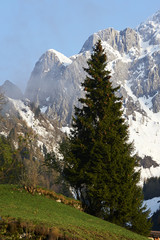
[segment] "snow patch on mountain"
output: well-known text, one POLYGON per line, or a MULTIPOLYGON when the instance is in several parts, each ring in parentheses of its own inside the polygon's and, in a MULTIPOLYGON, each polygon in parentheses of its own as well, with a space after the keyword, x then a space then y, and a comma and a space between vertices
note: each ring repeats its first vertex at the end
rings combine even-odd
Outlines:
POLYGON ((40 108, 41 113, 46 113, 46 112, 48 108, 47 106, 44 106, 40 108))
POLYGON ((121 54, 119 53, 120 52, 114 49, 113 48, 112 46, 105 41, 101 41, 103 49, 104 48, 106 52, 106 53, 111 52, 114 54, 115 58, 119 59, 120 57, 121 59, 121 54))
MULTIPOLYGON (((133 144, 135 149, 135 153, 137 153, 140 157, 144 158, 146 156, 151 156, 154 161, 160 165, 159 149, 160 137, 160 112, 158 113, 153 113, 152 108, 152 100, 154 96, 146 98, 145 96, 140 98, 137 98, 133 93, 131 89, 132 84, 131 81, 127 82, 126 80, 125 85, 125 89, 127 92, 128 96, 129 96, 133 99, 134 103, 140 103, 141 109, 141 111, 145 112, 145 114, 143 114, 137 111, 134 111, 134 117, 132 114, 128 116, 129 132, 129 136, 130 136, 129 140, 134 143, 133 144)), ((152 177, 159 177, 160 175, 160 166, 156 167, 156 168, 152 166, 152 167, 147 169, 142 167, 141 168, 141 183, 143 184, 144 179, 146 179, 152 177)))
POLYGON ((53 49, 50 49, 46 52, 50 52, 55 54, 58 58, 61 63, 65 66, 67 66, 71 64, 72 62, 72 60, 61 53, 53 49))
POLYGON ((134 48, 131 48, 128 54, 122 54, 117 50, 116 50, 109 44, 105 41, 100 41, 102 42, 102 46, 105 50, 107 55, 110 53, 112 53, 113 54, 115 58, 114 61, 118 60, 122 60, 120 61, 127 63, 132 61, 131 58, 132 55, 136 53, 136 48, 132 47, 134 48))
POLYGON ((140 38, 140 55, 139 59, 143 58, 148 55, 150 56, 155 52, 160 51, 160 46, 159 44, 155 45, 151 45, 150 42, 150 40, 146 41, 143 41, 141 37, 140 38))
MULTIPOLYGON (((41 126, 41 124, 39 120, 35 118, 35 115, 25 103, 20 100, 9 99, 14 105, 15 108, 19 113, 23 120, 27 123, 28 127, 30 127, 36 132, 40 135, 44 137, 45 136, 47 137, 49 134, 43 126, 41 126)), ((48 120, 48 126, 53 130, 54 128, 50 123, 48 120)))
POLYGON ((63 127, 61 129, 62 132, 67 134, 69 136, 71 133, 71 128, 67 126, 63 127))
POLYGON ((160 128, 159 121, 157 122, 147 116, 146 117, 139 113, 140 112, 135 112, 135 119, 134 121, 131 115, 129 116, 130 126, 129 130, 130 132, 131 139, 134 140, 134 145, 139 156, 141 157, 148 156, 152 156, 153 160, 160 164, 159 152, 160 134, 160 128))
POLYGON ((157 197, 147 200, 144 201, 144 205, 146 205, 148 211, 149 209, 151 211, 149 217, 151 217, 156 211, 160 209, 160 197, 157 197))

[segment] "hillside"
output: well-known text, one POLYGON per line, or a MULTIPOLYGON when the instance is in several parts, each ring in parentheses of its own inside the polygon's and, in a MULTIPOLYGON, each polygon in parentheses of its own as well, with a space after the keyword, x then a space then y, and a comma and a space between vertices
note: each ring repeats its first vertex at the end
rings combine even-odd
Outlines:
MULTIPOLYGON (((98 240, 102 239, 111 240, 121 239, 126 240, 132 239, 139 240, 148 239, 115 225, 97 218, 75 209, 73 207, 64 205, 64 204, 48 198, 47 197, 38 195, 39 194, 32 195, 24 190, 16 186, 10 185, 2 185, 1 183, 0 188, 1 195, 0 200, 0 234, 3 232, 4 233, 3 237, 0 235, 0 239, 20 239, 13 237, 14 229, 21 226, 21 232, 23 228, 24 229, 31 233, 33 229, 36 229, 34 237, 31 239, 41 239, 36 236, 36 234, 38 231, 44 234, 47 231, 52 233, 52 238, 44 238, 40 238, 43 239, 84 239, 91 240, 95 239, 98 240), (12 238, 5 236, 5 228, 2 219, 9 222, 8 228, 12 233, 12 238), (11 222, 15 224, 11 225, 11 222), (58 238, 59 235, 62 238, 58 238)), ((25 239, 26 235, 21 233, 21 239, 25 239)), ((9 234, 9 231, 6 233, 9 234)))

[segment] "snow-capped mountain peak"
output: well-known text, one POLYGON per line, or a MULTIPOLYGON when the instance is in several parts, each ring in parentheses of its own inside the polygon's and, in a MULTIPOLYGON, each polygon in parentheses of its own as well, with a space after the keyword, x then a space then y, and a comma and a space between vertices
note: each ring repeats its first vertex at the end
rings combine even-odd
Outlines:
POLYGON ((153 21, 155 23, 160 24, 160 10, 157 11, 157 12, 150 17, 149 16, 148 21, 153 21))
POLYGON ((36 65, 39 66, 39 65, 42 66, 43 64, 43 71, 46 72, 50 71, 50 70, 55 64, 60 65, 66 66, 72 63, 72 60, 61 53, 53 49, 50 49, 46 51, 40 58, 36 65), (45 68, 48 67, 48 69, 45 68))
POLYGON ((144 22, 139 25, 136 29, 143 39, 144 42, 148 41, 150 45, 156 45, 160 44, 160 11, 159 9, 154 15, 149 18, 144 22))
POLYGON ((61 53, 53 49, 49 49, 47 52, 47 53, 51 53, 55 54, 55 55, 64 66, 66 66, 72 63, 72 60, 61 53))
POLYGON ((107 67, 111 72, 112 81, 114 85, 120 85, 124 101, 125 116, 130 126, 130 141, 134 140, 135 150, 143 160, 148 156, 152 158, 149 165, 142 166, 142 178, 160 175, 159 158, 160 153, 159 149, 160 135, 160 69, 160 11, 159 11, 135 29, 127 28, 121 31, 118 31, 112 28, 102 30, 90 36, 84 44, 80 53, 70 58, 65 57, 64 55, 52 49, 48 50, 40 59, 36 65, 29 80, 26 92, 26 97, 39 104, 41 109, 45 109, 46 114, 50 117, 57 117, 64 126, 70 124, 74 110, 74 105, 78 105, 78 98, 84 96, 81 86, 81 82, 85 79, 86 75, 83 68, 87 65, 86 63, 92 52, 92 48, 99 38, 107 54, 107 67))

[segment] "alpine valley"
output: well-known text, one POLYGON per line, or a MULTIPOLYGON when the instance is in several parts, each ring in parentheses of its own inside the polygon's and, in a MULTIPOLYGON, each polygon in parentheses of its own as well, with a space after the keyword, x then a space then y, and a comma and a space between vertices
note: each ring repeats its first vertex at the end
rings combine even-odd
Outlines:
POLYGON ((99 38, 104 46, 108 60, 108 70, 111 71, 112 81, 114 86, 121 85, 119 95, 123 96, 124 115, 129 125, 130 140, 134 143, 135 151, 141 159, 141 185, 145 179, 152 177, 160 177, 160 10, 154 15, 144 22, 139 25, 136 29, 127 28, 121 31, 118 31, 112 28, 106 29, 93 34, 87 39, 79 53, 69 58, 53 49, 50 49, 42 55, 35 65, 29 80, 24 95, 15 85, 8 81, 3 84, 0 89, 7 97, 7 101, 2 111, 3 115, 8 122, 1 123, 1 133, 5 135, 10 134, 12 129, 17 129, 17 132, 23 133, 24 127, 30 129, 36 137, 37 147, 43 149, 44 144, 48 152, 56 148, 65 131, 69 130, 74 110, 74 105, 78 105, 78 98, 84 95, 81 83, 85 78, 85 73, 83 68, 87 66, 87 60, 90 56, 92 52, 92 48, 99 38), (37 106, 41 112, 37 112, 37 106))

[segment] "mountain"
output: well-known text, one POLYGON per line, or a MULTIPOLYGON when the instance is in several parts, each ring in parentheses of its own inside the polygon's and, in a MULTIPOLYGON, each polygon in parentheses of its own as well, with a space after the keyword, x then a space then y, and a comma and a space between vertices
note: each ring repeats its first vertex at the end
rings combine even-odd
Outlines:
POLYGON ((64 124, 71 122, 71 117, 73 113, 73 105, 77 102, 77 98, 81 96, 81 90, 80 83, 85 76, 83 69, 84 64, 87 58, 86 53, 75 56, 71 58, 67 58, 62 54, 56 51, 51 49, 41 56, 40 60, 36 64, 33 70, 29 81, 26 89, 25 96, 29 99, 34 102, 42 108, 46 107, 46 111, 47 115, 51 117, 55 117, 64 124))
POLYGON ((112 28, 106 29, 93 34, 87 39, 79 53, 68 58, 56 50, 50 49, 43 54, 37 62, 30 76, 24 96, 18 88, 8 80, 0 88, 0 92, 4 92, 8 99, 2 112, 5 119, 7 119, 7 123, 1 122, 1 133, 7 135, 13 133, 12 129, 16 128, 18 133, 22 134, 25 128, 32 130, 36 139, 35 146, 37 143, 38 148, 42 150, 44 144, 48 152, 57 148, 58 143, 63 136, 63 131, 67 131, 70 126, 74 109, 74 105, 79 105, 78 99, 85 94, 81 86, 81 82, 85 79, 86 74, 83 68, 87 66, 87 60, 90 56, 92 52, 92 48, 99 38, 100 39, 108 57, 108 62, 107 69, 111 71, 112 81, 114 86, 118 85, 122 86, 118 94, 123 96, 124 115, 129 125, 130 141, 134 141, 135 152, 140 156, 142 181, 153 176, 160 176, 160 152, 159 148, 160 136, 160 10, 151 17, 135 29, 127 28, 121 31, 118 31, 112 28))
POLYGON ((135 29, 128 28, 122 31, 117 31, 112 28, 103 30, 90 36, 83 46, 79 54, 68 58, 54 50, 49 50, 44 54, 42 56, 36 64, 28 83, 25 95, 28 98, 32 101, 37 102, 41 107, 46 106, 48 115, 57 115, 60 119, 62 123, 70 123, 73 112, 73 105, 77 103, 77 98, 83 94, 80 83, 82 82, 85 77, 85 73, 82 67, 86 67, 86 61, 89 57, 92 51, 93 46, 99 38, 100 38, 108 56, 108 67, 111 71, 113 83, 121 85, 121 92, 127 101, 125 102, 127 113, 127 115, 136 110, 141 112, 142 108, 139 99, 140 98, 144 98, 144 104, 150 102, 152 110, 155 113, 159 112, 160 108, 160 99, 159 89, 160 83, 159 79, 160 73, 159 69, 160 59, 159 53, 160 47, 159 48, 160 34, 159 20, 160 10, 151 18, 135 29), (134 99, 132 106, 129 106, 133 97, 139 98, 137 103, 136 104, 134 99))
POLYGON ((25 97, 36 103, 40 108, 45 110, 46 115, 51 119, 55 118, 62 123, 63 126, 70 125, 72 117, 74 113, 74 105, 78 105, 78 98, 84 95, 81 84, 86 75, 83 68, 87 66, 86 62, 92 52, 92 48, 99 38, 104 46, 108 59, 108 68, 111 72, 113 85, 120 85, 121 87, 119 94, 123 96, 124 114, 129 125, 130 137, 130 141, 134 141, 135 151, 141 159, 142 180, 152 176, 160 176, 160 152, 159 148, 160 136, 160 10, 151 17, 135 29, 127 28, 121 31, 114 30, 113 28, 102 30, 90 36, 83 45, 80 53, 69 58, 58 52, 51 49, 44 53, 37 62, 31 74, 25 93, 25 97))
POLYGON ((19 88, 14 84, 8 80, 7 79, 1 87, 0 85, 0 92, 4 94, 5 96, 15 99, 23 99, 23 94, 19 88))

